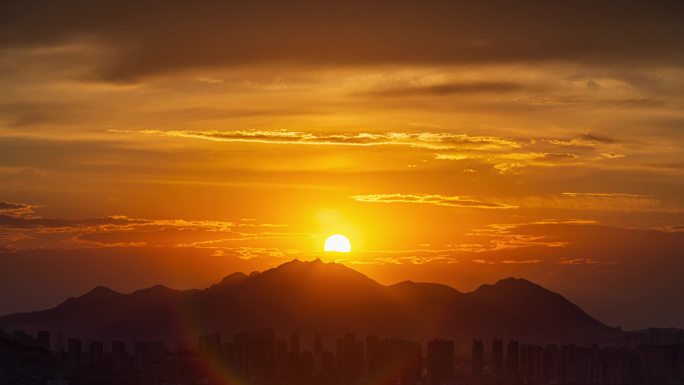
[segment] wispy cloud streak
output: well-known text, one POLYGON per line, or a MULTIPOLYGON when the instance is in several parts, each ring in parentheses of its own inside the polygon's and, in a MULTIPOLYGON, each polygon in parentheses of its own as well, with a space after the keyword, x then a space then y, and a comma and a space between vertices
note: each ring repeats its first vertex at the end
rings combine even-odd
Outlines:
POLYGON ((360 202, 373 203, 399 203, 426 204, 439 206, 471 208, 490 209, 511 209, 518 207, 502 203, 492 202, 476 199, 471 197, 459 196, 447 196, 436 194, 425 195, 417 194, 370 194, 368 195, 353 195, 351 198, 360 202))
POLYGON ((235 142, 277 144, 321 145, 350 146, 385 146, 389 145, 406 146, 438 150, 461 149, 471 149, 490 150, 509 148, 518 148, 522 145, 515 140, 491 136, 474 136, 465 134, 445 133, 409 133, 403 132, 369 133, 365 132, 351 133, 327 133, 280 130, 226 131, 164 130, 126 130, 114 129, 109 132, 120 133, 137 134, 198 139, 223 142, 235 142))
POLYGON ((233 243, 252 240, 302 238, 309 237, 311 234, 282 231, 275 231, 287 226, 283 224, 264 223, 256 221, 194 220, 141 218, 133 218, 121 215, 79 219, 49 218, 39 216, 34 210, 37 206, 20 203, 0 202, 0 248, 8 249, 47 248, 135 247, 211 247, 218 244, 224 247, 233 247, 233 243))

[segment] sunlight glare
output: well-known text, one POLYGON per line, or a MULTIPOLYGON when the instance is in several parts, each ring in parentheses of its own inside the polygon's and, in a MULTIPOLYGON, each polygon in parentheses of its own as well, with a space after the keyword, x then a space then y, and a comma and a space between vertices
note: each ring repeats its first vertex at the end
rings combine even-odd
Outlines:
POLYGON ((335 234, 327 238, 324 245, 324 252, 341 252, 346 253, 351 251, 351 244, 348 238, 343 235, 339 234, 335 234))

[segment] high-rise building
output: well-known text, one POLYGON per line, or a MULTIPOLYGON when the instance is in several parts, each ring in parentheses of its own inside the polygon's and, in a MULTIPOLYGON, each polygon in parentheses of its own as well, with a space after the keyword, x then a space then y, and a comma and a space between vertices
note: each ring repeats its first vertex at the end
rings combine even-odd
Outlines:
POLYGON ((276 347, 275 338, 275 333, 269 329, 261 332, 245 333, 240 333, 235 336, 235 340, 237 352, 237 371, 241 375, 249 382, 256 384, 270 384, 275 379, 275 351, 276 347))
POLYGON ((368 374, 371 379, 375 377, 378 372, 382 370, 382 359, 381 344, 377 336, 373 335, 368 335, 366 338, 366 355, 368 374))
POLYGON ((90 364, 99 367, 103 364, 104 358, 104 346, 102 341, 92 340, 89 345, 89 360, 90 364))
POLYGON ((322 355, 321 364, 320 378, 322 383, 332 383, 334 378, 335 372, 335 358, 333 352, 324 351, 322 355))
POLYGON ((49 350, 51 349, 51 339, 50 332, 46 331, 38 331, 37 336, 37 338, 38 346, 44 349, 49 350))
POLYGON ((575 354, 576 346, 574 345, 563 345, 560 347, 559 358, 559 381, 562 383, 575 383, 577 370, 576 363, 576 352, 575 354))
POLYGON ((601 365, 600 360, 599 349, 598 345, 594 344, 591 348, 590 355, 590 383, 599 383, 601 379, 601 365))
POLYGON ((495 339, 492 343, 492 373, 496 379, 501 380, 503 373, 503 341, 500 339, 495 339))
POLYGON ((559 355, 558 346, 554 344, 547 344, 544 348, 543 354, 543 358, 542 379, 544 383, 555 383, 559 382, 559 355))
POLYGON ((23 331, 18 330, 14 330, 12 334, 12 339, 15 341, 24 345, 30 346, 33 345, 33 338, 27 333, 23 331))
POLYGON ((429 381, 431 385, 438 385, 452 382, 454 378, 454 341, 441 340, 440 339, 428 341, 427 352, 427 369, 429 381))
POLYGON ((274 361, 274 366, 275 376, 277 380, 281 383, 286 381, 287 379, 289 368, 290 353, 288 349, 288 345, 286 340, 281 339, 276 341, 274 361))
POLYGON ((510 382, 517 382, 519 378, 519 343, 516 341, 509 341, 507 348, 506 361, 506 365, 507 371, 506 375, 510 382))
POLYGON ((477 339, 473 341, 472 350, 471 369, 473 378, 480 378, 483 376, 484 358, 484 350, 482 341, 477 339))
POLYGON ((335 365, 337 378, 342 378, 343 382, 347 384, 355 384, 365 374, 364 365, 365 361, 364 356, 364 345, 362 341, 357 341, 354 334, 348 333, 342 338, 338 338, 336 344, 335 365))
POLYGON ((68 349, 67 354, 68 358, 69 366, 71 370, 76 370, 80 368, 81 364, 82 349, 82 345, 81 340, 77 339, 68 339, 68 349))
POLYGON ((300 355, 298 362, 297 373, 296 379, 298 384, 305 385, 310 384, 313 380, 314 375, 315 361, 313 353, 309 351, 302 351, 300 355))
POLYGON ((543 347, 539 345, 533 345, 530 347, 529 358, 529 363, 528 378, 532 381, 529 383, 533 383, 537 384, 542 382, 543 370, 543 347))
POLYGON ((119 372, 125 370, 127 357, 126 356, 126 347, 125 342, 121 341, 112 341, 112 370, 119 372))
POLYGON ((149 368, 150 364, 149 360, 148 347, 147 343, 144 341, 135 341, 133 349, 134 357, 135 369, 139 372, 145 372, 149 368))

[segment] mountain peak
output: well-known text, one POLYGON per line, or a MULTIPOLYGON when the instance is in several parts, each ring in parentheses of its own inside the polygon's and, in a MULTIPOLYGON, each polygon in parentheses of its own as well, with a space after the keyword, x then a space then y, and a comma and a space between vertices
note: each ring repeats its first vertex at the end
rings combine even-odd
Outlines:
POLYGON ((281 269, 285 270, 292 269, 309 270, 323 272, 343 272, 371 279, 363 274, 343 264, 335 262, 325 262, 318 258, 313 260, 303 261, 296 258, 292 260, 284 263, 271 270, 276 270, 281 269))
POLYGON ((240 272, 236 272, 224 277, 220 282, 219 285, 223 285, 232 284, 236 282, 238 282, 248 277, 245 273, 240 272))
POLYGON ((97 286, 88 292, 78 297, 72 297, 63 302, 60 306, 85 306, 98 303, 109 301, 109 300, 123 296, 122 294, 104 286, 97 286))
POLYGON ((279 282, 293 287, 300 286, 326 288, 346 288, 351 289, 359 285, 364 287, 368 285, 380 285, 365 275, 340 263, 330 262, 325 262, 318 259, 308 261, 304 261, 297 259, 293 259, 274 268, 264 271, 256 277, 250 278, 250 282, 279 282))
POLYGON ((499 280, 493 284, 483 284, 476 289, 473 293, 481 293, 490 292, 494 290, 528 290, 539 289, 544 291, 548 291, 541 286, 523 278, 513 277, 508 277, 499 280))
POLYGON ((283 263, 279 265, 274 268, 266 271, 281 270, 302 269, 318 267, 321 268, 329 267, 333 268, 338 267, 343 267, 346 269, 353 271, 353 270, 341 264, 334 262, 324 262, 319 258, 312 260, 302 260, 295 258, 291 260, 283 263))
POLYGON ((118 292, 105 286, 97 286, 94 288, 89 292, 84 295, 85 296, 94 296, 98 297, 109 296, 114 296, 122 294, 118 292))
POLYGON ((218 289, 224 289, 229 288, 244 281, 250 277, 244 273, 240 272, 236 272, 224 277, 219 283, 211 285, 209 289, 215 290, 218 289))
POLYGON ((170 293, 175 292, 177 291, 166 286, 159 284, 146 288, 134 291, 131 295, 138 295, 147 294, 145 295, 157 294, 170 293))
POLYGON ((297 258, 290 260, 279 265, 274 269, 283 269, 308 267, 318 265, 325 265, 327 266, 340 265, 334 262, 324 262, 319 258, 311 260, 301 260, 297 258))
POLYGON ((498 309, 512 313, 518 313, 522 312, 542 321, 542 325, 582 325, 587 328, 606 329, 605 325, 590 316, 577 306, 569 301, 561 295, 531 281, 521 278, 509 277, 498 281, 494 284, 485 284, 470 294, 475 298, 498 309))
POLYGON ((496 282, 495 285, 504 286, 529 287, 541 287, 541 286, 523 278, 513 277, 507 277, 496 282))

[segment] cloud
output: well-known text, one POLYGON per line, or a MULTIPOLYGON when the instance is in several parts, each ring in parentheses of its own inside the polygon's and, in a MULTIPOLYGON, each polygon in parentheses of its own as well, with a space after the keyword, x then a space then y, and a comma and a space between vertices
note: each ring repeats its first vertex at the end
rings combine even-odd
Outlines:
POLYGON ((410 86, 372 90, 358 94, 362 96, 379 97, 405 97, 428 96, 441 96, 470 94, 481 93, 495 93, 517 91, 524 89, 524 86, 518 83, 510 82, 502 82, 481 81, 477 82, 457 82, 429 85, 410 86))
POLYGON ((111 81, 129 81, 150 75, 186 69, 271 63, 290 63, 325 66, 350 66, 400 63, 442 65, 446 64, 509 63, 553 61, 577 62, 597 64, 652 63, 679 65, 683 60, 680 45, 684 33, 681 28, 682 10, 676 2, 653 2, 623 1, 618 8, 611 2, 580 1, 540 4, 534 1, 510 2, 498 0, 486 5, 475 2, 449 2, 429 0, 418 3, 406 1, 382 1, 370 3, 356 0, 338 2, 306 0, 292 4, 273 0, 190 3, 179 1, 147 0, 143 2, 108 0, 95 3, 85 0, 39 0, 28 2, 2 2, 0 9, 0 48, 18 48, 51 45, 73 41, 87 41, 104 52, 93 70, 94 77, 111 81))
MULTIPOLYGON (((478 135, 453 131, 351 131, 334 132, 318 130, 197 130, 155 130, 109 129, 108 132, 119 135, 125 140, 140 141, 140 136, 155 136, 230 144, 235 143, 248 143, 274 145, 281 145, 365 147, 405 147, 424 152, 429 151, 434 159, 441 161, 464 161, 455 167, 465 166, 471 170, 482 170, 486 168, 500 174, 519 174, 523 172, 534 172, 533 168, 576 167, 585 167, 599 163, 601 167, 617 169, 627 165, 620 159, 626 156, 619 153, 624 151, 620 142, 597 135, 582 135, 569 138, 536 138, 532 136, 511 137, 500 135, 478 135)), ((411 168, 418 168, 418 163, 413 160, 402 164, 411 168)))
POLYGON ((482 259, 475 259, 471 262, 478 264, 487 264, 492 265, 490 264, 495 264, 495 262, 482 259))
POLYGON ((677 201, 667 201, 655 196, 620 192, 603 193, 595 192, 563 192, 563 193, 544 196, 529 196, 518 198, 510 198, 505 201, 510 204, 516 205, 524 209, 550 209, 615 212, 671 213, 683 213, 684 209, 677 201))
POLYGON ((617 145, 613 141, 606 138, 595 139, 583 136, 569 139, 558 139, 512 138, 489 135, 473 135, 461 133, 447 132, 341 132, 334 133, 317 131, 263 130, 141 130, 109 129, 111 133, 134 135, 146 135, 203 140, 215 142, 271 144, 284 145, 353 146, 367 147, 380 146, 403 146, 417 149, 434 151, 434 159, 445 161, 470 161, 482 164, 501 174, 516 173, 528 167, 580 166, 596 162, 608 162, 623 157, 607 151, 617 145))
POLYGON ((532 152, 528 153, 521 152, 517 153, 505 153, 492 155, 486 158, 487 162, 494 163, 492 169, 497 172, 502 174, 513 173, 517 173, 521 169, 528 167, 555 167, 559 165, 576 164, 582 161, 578 155, 571 153, 540 153, 532 152))
POLYGON ((662 231, 669 232, 680 232, 684 233, 684 225, 674 225, 670 226, 666 226, 662 228, 662 231))
POLYGON ((350 259, 346 257, 335 262, 344 263, 349 263, 355 265, 422 265, 436 263, 454 264, 460 262, 451 256, 417 255, 409 255, 403 256, 389 255, 385 256, 385 253, 394 254, 404 254, 404 251, 375 251, 371 252, 367 252, 360 258, 350 260, 350 259))
POLYGON ((105 217, 76 219, 46 218, 37 215, 33 210, 38 207, 22 203, 0 202, 0 220, 0 247, 8 249, 53 248, 135 247, 191 247, 216 249, 234 247, 235 242, 272 239, 307 238, 311 234, 273 230, 285 228, 284 224, 264 223, 253 220, 249 221, 198 220, 135 218, 119 215, 105 217))
POLYGON ((501 263, 504 264, 538 264, 546 262, 542 259, 532 259, 516 260, 509 259, 505 260, 502 260, 501 263))
POLYGON ((520 161, 538 161, 538 164, 545 164, 542 162, 553 162, 558 161, 573 160, 578 158, 577 154, 567 153, 546 153, 530 152, 504 153, 490 154, 477 154, 455 153, 439 153, 435 155, 435 158, 439 160, 452 160, 475 159, 480 159, 492 162, 507 160, 520 161))
POLYGON ((37 206, 30 205, 25 203, 18 203, 14 202, 0 201, 0 218, 4 217, 11 218, 15 218, 27 215, 32 213, 37 206))
POLYGON ((588 142, 611 143, 615 143, 617 141, 616 140, 606 136, 594 134, 592 133, 585 133, 580 136, 580 140, 581 139, 588 142))
POLYGON ((557 200, 560 207, 564 207, 570 209, 595 210, 602 211, 649 212, 665 212, 676 213, 684 211, 681 207, 673 203, 666 203, 654 196, 626 193, 566 192, 564 192, 561 199, 557 200))
POLYGON ((598 140, 593 137, 584 135, 578 137, 567 139, 545 139, 551 144, 562 147, 577 148, 596 148, 602 145, 614 143, 598 140))
MULTIPOLYGON (((446 196, 438 194, 405 194, 399 193, 381 194, 354 195, 350 197, 358 202, 377 203, 405 203, 426 204, 450 207, 466 207, 488 209, 543 208, 602 211, 647 212, 658 212, 679 213, 684 211, 681 207, 673 203, 666 203, 653 196, 625 193, 565 192, 559 195, 543 197, 531 196, 520 198, 510 198, 502 200, 492 201, 466 196, 446 196)), ((513 168, 515 164, 499 164, 495 168, 506 165, 513 168)), ((502 172, 511 172, 511 169, 503 169, 502 172)))
POLYGON ((455 196, 446 196, 435 194, 428 195, 412 194, 370 194, 368 195, 354 195, 350 197, 358 202, 375 203, 403 203, 426 204, 439 206, 490 209, 513 209, 518 207, 500 203, 483 201, 469 197, 455 196))
POLYGON ((557 219, 547 219, 538 221, 502 224, 491 224, 481 228, 475 228, 466 234, 468 241, 460 245, 463 251, 470 252, 480 253, 500 251, 534 247, 551 248, 564 248, 570 245, 568 241, 554 236, 550 233, 541 233, 537 231, 531 231, 531 229, 546 228, 551 229, 556 226, 584 226, 596 224, 594 220, 574 219, 569 219, 565 220, 557 219))
POLYGON ((493 166, 493 170, 501 174, 517 173, 518 170, 527 166, 523 163, 519 162, 512 162, 510 163, 500 163, 493 166))
POLYGON ((600 156, 606 159, 618 159, 623 158, 627 155, 621 154, 606 152, 602 153, 601 152, 600 156))
POLYGON ((294 249, 273 248, 257 247, 244 247, 230 247, 216 248, 211 255, 216 256, 235 256, 243 260, 263 259, 267 259, 275 262, 305 256, 309 256, 300 250, 294 249))
POLYGON ((618 198, 639 199, 652 199, 652 197, 644 195, 624 193, 600 193, 578 192, 565 192, 561 194, 566 197, 579 198, 594 198, 609 199, 613 198, 620 199, 618 198))
POLYGON ((597 264, 600 262, 595 259, 589 258, 561 258, 558 262, 558 264, 565 265, 592 265, 597 264))
POLYGON ((0 117, 7 122, 7 125, 20 128, 55 122, 72 123, 84 118, 86 114, 78 105, 62 102, 49 101, 33 102, 20 102, 12 100, 8 102, 2 102, 0 99, 0 117))
POLYGON ((169 131, 153 130, 143 130, 137 131, 112 129, 111 132, 120 133, 127 133, 199 139, 222 142, 236 142, 278 144, 354 146, 382 146, 393 145, 440 150, 457 149, 488 149, 517 148, 521 145, 514 140, 490 136, 474 136, 465 134, 424 132, 420 133, 393 132, 381 133, 369 133, 365 132, 332 134, 328 133, 279 130, 223 131, 191 131, 173 130, 169 131))
POLYGON ((436 152, 435 159, 449 161, 474 161, 490 167, 495 172, 501 174, 518 174, 527 168, 538 167, 548 168, 561 167, 586 167, 599 162, 603 168, 619 168, 625 164, 619 160, 627 155, 619 153, 625 151, 622 143, 606 137, 589 134, 584 134, 578 136, 553 138, 532 136, 525 138, 515 138, 519 146, 515 148, 501 148, 497 150, 478 150, 474 151, 459 149, 436 152))
POLYGON ((21 215, 10 216, 6 215, 0 215, 0 226, 3 227, 28 229, 29 228, 50 228, 54 229, 99 226, 123 226, 131 224, 140 224, 149 223, 148 221, 128 218, 124 216, 114 216, 97 218, 75 219, 45 218, 35 216, 27 217, 22 215, 32 213, 32 212, 26 212, 21 215))

